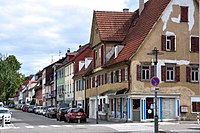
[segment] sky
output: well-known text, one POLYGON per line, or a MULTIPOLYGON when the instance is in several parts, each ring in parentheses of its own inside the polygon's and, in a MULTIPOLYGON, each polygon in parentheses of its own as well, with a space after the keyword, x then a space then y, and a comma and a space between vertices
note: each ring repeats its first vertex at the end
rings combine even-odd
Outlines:
POLYGON ((21 64, 20 72, 27 76, 31 74, 36 74, 40 70, 41 70, 52 63, 65 56, 66 51, 70 48, 71 51, 74 51, 78 49, 79 45, 83 45, 89 42, 93 12, 94 10, 103 11, 121 11, 125 8, 129 8, 130 12, 136 10, 138 7, 139 0, 0 0, 0 53, 7 56, 10 55, 14 55, 21 64))

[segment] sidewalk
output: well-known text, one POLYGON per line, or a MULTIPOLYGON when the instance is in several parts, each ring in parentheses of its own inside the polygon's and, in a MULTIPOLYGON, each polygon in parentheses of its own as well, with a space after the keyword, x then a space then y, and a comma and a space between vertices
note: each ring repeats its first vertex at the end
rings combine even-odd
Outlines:
MULTIPOLYGON (((102 120, 98 119, 98 124, 113 124, 117 123, 115 124, 119 123, 117 124, 122 123, 142 123, 144 124, 147 123, 145 124, 149 123, 147 124, 151 123, 155 123, 153 122, 137 122, 127 121, 129 122, 123 121, 109 120, 102 120)), ((197 121, 191 121, 193 120, 189 121, 166 121, 160 122, 159 120, 159 124, 198 124, 197 121)), ((88 120, 87 118, 88 124, 96 124, 96 119, 92 118, 88 118, 88 120)), ((200 127, 200 124, 199 125, 200 127)))

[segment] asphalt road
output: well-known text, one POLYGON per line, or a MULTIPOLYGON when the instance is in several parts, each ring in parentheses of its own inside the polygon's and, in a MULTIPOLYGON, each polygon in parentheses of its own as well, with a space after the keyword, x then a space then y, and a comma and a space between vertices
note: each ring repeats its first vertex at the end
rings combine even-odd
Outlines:
POLYGON ((1 126, 0 131, 0 133, 67 133, 65 132, 70 133, 127 133, 125 132, 121 132, 108 127, 100 126, 98 125, 97 127, 96 125, 92 126, 89 126, 87 125, 91 123, 69 123, 71 124, 61 121, 57 121, 55 118, 53 119, 48 118, 41 115, 36 115, 38 114, 24 112, 20 110, 12 110, 11 108, 12 116, 12 120, 11 124, 6 124, 6 125, 3 129, 1 126))
MULTIPOLYGON (((12 116, 12 120, 11 124, 6 124, 6 126, 2 128, 0 124, 0 133, 153 133, 154 131, 154 123, 131 123, 133 122, 127 123, 120 123, 105 121, 100 121, 99 119, 99 124, 94 124, 97 122, 94 120, 89 119, 87 123, 68 123, 61 121, 62 122, 55 120, 57 119, 52 119, 45 117, 41 115, 37 115, 32 113, 23 112, 20 110, 10 110, 13 112, 12 116)), ((200 133, 200 126, 196 121, 184 122, 186 121, 181 121, 179 122, 159 122, 159 129, 160 133, 200 133)))

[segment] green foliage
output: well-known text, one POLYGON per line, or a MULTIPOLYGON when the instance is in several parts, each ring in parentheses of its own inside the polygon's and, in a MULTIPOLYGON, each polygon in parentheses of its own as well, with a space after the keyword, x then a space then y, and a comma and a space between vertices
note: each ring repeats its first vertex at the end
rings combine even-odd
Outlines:
POLYGON ((0 55, 0 87, 0 98, 3 99, 8 99, 8 98, 13 96, 18 88, 19 88, 22 83, 23 79, 23 77, 21 73, 19 73, 19 70, 21 67, 20 61, 19 63, 14 55, 10 55, 7 57, 6 57, 1 54, 0 55))

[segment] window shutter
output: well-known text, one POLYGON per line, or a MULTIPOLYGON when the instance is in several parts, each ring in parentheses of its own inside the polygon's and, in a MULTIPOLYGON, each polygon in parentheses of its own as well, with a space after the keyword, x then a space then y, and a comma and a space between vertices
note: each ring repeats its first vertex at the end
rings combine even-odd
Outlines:
POLYGON ((119 82, 119 73, 118 69, 115 73, 116 77, 116 82, 119 82))
POLYGON ((101 66, 105 65, 104 64, 104 45, 101 45, 101 66))
POLYGON ((98 82, 98 86, 100 86, 100 75, 98 75, 97 78, 98 82))
POLYGON ((161 79, 162 81, 166 81, 166 66, 161 66, 161 75, 162 73, 161 79))
POLYGON ((189 82, 191 81, 191 69, 188 65, 186 68, 186 81, 189 82))
POLYGON ((125 81, 125 69, 121 69, 121 81, 125 81))
POLYGON ((139 65, 137 65, 137 80, 140 81, 141 81, 141 66, 139 65))
POLYGON ((199 37, 191 37, 191 52, 199 52, 199 37))
POLYGON ((105 84, 107 84, 107 73, 105 73, 105 84))
POLYGON ((151 77, 150 75, 151 79, 154 75, 154 66, 151 66, 151 77))
POLYGON ((111 72, 111 83, 113 83, 113 72, 111 72))
POLYGON ((176 66, 175 69, 175 76, 176 74, 175 78, 176 82, 179 82, 180 80, 180 66, 176 66))
POLYGON ((95 77, 93 77, 92 80, 92 87, 95 87, 95 77))
POLYGON ((161 38, 161 50, 165 51, 166 49, 166 35, 162 35, 161 38))
POLYGON ((188 22, 188 7, 181 6, 181 22, 188 22))
POLYGON ((170 36, 171 42, 171 51, 175 51, 175 36, 170 36))
POLYGON ((102 85, 104 85, 104 75, 102 73, 101 77, 102 75, 102 85))
POLYGON ((93 53, 93 67, 95 70, 96 66, 96 56, 95 58, 96 54, 96 50, 94 48, 93 53))

